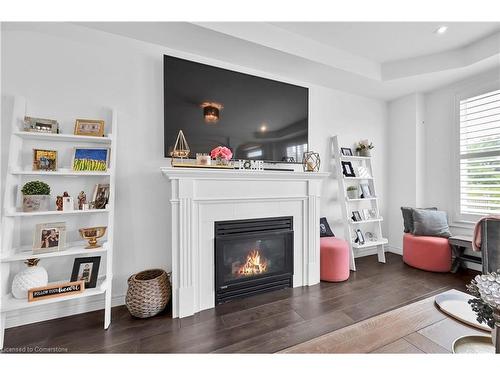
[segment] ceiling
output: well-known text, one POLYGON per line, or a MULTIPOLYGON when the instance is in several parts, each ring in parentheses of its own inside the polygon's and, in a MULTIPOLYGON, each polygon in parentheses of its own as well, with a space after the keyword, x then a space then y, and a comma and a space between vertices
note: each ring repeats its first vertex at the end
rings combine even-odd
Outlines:
POLYGON ((390 100, 415 92, 427 92, 487 71, 497 71, 500 80, 500 22, 442 22, 324 22, 320 23, 302 22, 190 22, 91 22, 78 25, 166 47, 170 54, 222 67, 302 85, 316 85, 340 90, 368 97, 390 100), (436 27, 443 24, 450 28, 443 36, 435 34, 436 27))
POLYGON ((272 25, 329 46, 381 63, 433 54, 463 47, 480 39, 500 31, 500 23, 496 22, 273 22, 272 25), (442 35, 438 35, 433 32, 442 25, 448 26, 447 32, 442 35))

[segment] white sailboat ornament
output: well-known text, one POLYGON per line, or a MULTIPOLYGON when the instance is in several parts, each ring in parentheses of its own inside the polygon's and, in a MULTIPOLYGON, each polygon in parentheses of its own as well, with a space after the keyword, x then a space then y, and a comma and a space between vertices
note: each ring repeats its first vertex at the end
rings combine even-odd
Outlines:
POLYGON ((172 160, 172 164, 174 164, 174 158, 180 158, 183 163, 183 159, 188 157, 190 152, 190 149, 188 144, 182 131, 183 130, 179 130, 179 131, 175 145, 173 150, 171 153, 172 160))

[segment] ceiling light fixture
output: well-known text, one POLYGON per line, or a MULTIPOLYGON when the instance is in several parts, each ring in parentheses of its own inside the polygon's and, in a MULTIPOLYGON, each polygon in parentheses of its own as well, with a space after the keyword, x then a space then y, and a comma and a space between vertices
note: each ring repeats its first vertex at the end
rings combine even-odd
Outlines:
POLYGON ((435 34, 440 35, 445 34, 448 29, 448 27, 443 25, 443 26, 438 27, 434 32, 435 34))
POLYGON ((260 126, 260 130, 261 132, 265 132, 267 130, 267 126, 265 124, 262 124, 261 128, 260 126))
POLYGON ((220 110, 224 107, 220 104, 215 102, 205 102, 200 105, 203 109, 203 113, 204 119, 206 123, 215 123, 219 121, 220 117, 220 110))

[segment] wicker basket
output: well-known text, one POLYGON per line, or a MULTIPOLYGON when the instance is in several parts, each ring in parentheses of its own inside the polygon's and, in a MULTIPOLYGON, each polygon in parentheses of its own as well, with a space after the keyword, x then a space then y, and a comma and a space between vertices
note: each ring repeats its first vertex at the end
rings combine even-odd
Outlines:
POLYGON ((164 310, 171 297, 171 285, 169 280, 169 276, 164 270, 158 269, 150 269, 138 273, 131 276, 128 280, 128 288, 126 298, 126 305, 131 315, 140 318, 147 318, 155 315, 164 310))

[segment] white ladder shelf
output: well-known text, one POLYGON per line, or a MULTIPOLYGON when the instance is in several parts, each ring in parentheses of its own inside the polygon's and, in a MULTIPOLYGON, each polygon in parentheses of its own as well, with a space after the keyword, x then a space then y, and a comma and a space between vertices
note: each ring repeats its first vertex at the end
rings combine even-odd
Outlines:
MULTIPOLYGON (((15 97, 12 115, 12 132, 10 137, 8 165, 2 211, 0 261, 1 272, 0 285, 0 348, 4 347, 4 336, 7 314, 11 312, 17 313, 22 310, 43 305, 53 306, 56 311, 58 302, 100 295, 104 295, 104 329, 108 328, 111 322, 111 305, 113 270, 113 247, 116 157, 117 123, 117 112, 111 109, 111 128, 107 125, 108 136, 102 137, 81 136, 70 134, 54 134, 25 132, 22 125, 26 110, 26 100, 21 97, 15 97), (58 260, 73 256, 89 256, 93 254, 106 257, 106 269, 100 271, 96 288, 87 289, 83 293, 35 302, 30 302, 26 299, 15 299, 10 292, 13 275, 11 269, 12 265, 30 258, 43 258, 43 261, 50 261, 57 264, 58 260), (23 212, 21 208, 20 189, 26 178, 44 179, 49 185, 59 179, 76 178, 83 182, 87 178, 97 178, 104 179, 109 185, 109 201, 106 209, 82 211, 57 211, 23 212), (106 217, 107 227, 106 236, 102 247, 94 250, 85 249, 86 242, 68 243, 67 248, 56 252, 33 255, 29 247, 23 246, 20 234, 24 219, 35 219, 39 217, 41 221, 69 217, 76 219, 94 217, 106 217), (33 171, 23 167, 23 154, 29 154, 25 141, 29 140, 49 148, 55 146, 55 142, 65 148, 83 144, 90 144, 94 147, 110 147, 109 169, 105 172, 74 172, 71 168, 61 169, 55 172, 43 171, 33 171)), ((53 202, 55 197, 51 196, 53 202)))
POLYGON ((385 263, 385 251, 384 246, 388 243, 387 239, 383 237, 381 224, 383 219, 380 215, 377 197, 375 187, 373 170, 371 161, 371 157, 359 156, 350 156, 342 155, 338 137, 336 135, 332 137, 332 145, 339 191, 338 194, 341 201, 342 215, 344 223, 344 227, 345 239, 349 242, 350 256, 350 269, 356 271, 355 259, 357 250, 377 247, 378 262, 385 263), (360 190, 359 183, 368 183, 372 196, 362 199, 359 193, 357 198, 353 199, 349 199, 347 195, 347 186, 358 186, 358 193, 360 190), (352 211, 359 211, 363 208, 369 208, 375 211, 376 217, 359 221, 352 221, 352 211), (356 229, 361 229, 363 236, 369 230, 377 236, 375 240, 370 241, 365 237, 365 244, 355 243, 356 229), (342 161, 351 163, 356 174, 356 177, 345 177, 343 173, 342 161), (364 166, 371 177, 360 177, 356 172, 357 167, 364 166))

